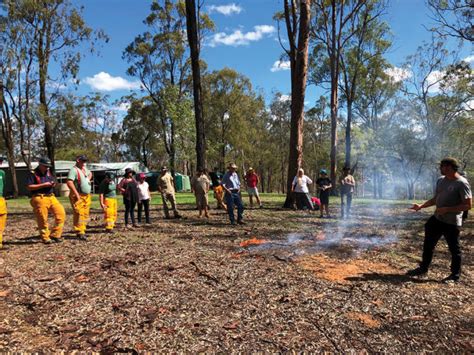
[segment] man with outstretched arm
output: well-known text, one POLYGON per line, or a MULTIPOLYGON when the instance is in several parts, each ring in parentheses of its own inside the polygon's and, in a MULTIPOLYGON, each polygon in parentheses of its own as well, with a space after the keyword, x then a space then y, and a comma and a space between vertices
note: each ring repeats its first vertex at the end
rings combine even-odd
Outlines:
POLYGON ((430 265, 435 247, 440 238, 444 235, 451 253, 451 274, 443 281, 450 282, 455 282, 459 280, 461 271, 461 252, 459 238, 463 212, 472 208, 472 195, 470 186, 467 180, 458 173, 459 164, 455 158, 444 158, 440 163, 440 171, 443 176, 437 180, 435 196, 422 204, 415 204, 410 208, 416 211, 432 206, 436 206, 434 214, 430 218, 425 225, 425 235, 422 259, 420 266, 406 273, 410 276, 419 276, 427 273, 430 265))

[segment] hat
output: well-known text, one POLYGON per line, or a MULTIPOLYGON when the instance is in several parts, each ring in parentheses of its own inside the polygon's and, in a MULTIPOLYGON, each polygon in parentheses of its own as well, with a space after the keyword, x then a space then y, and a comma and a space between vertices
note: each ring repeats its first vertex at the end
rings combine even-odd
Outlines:
POLYGON ((109 179, 113 179, 115 178, 115 174, 112 172, 106 172, 105 175, 105 177, 109 179))
POLYGON ((145 179, 146 178, 146 174, 142 172, 143 173, 139 173, 138 176, 139 179, 145 179))
POLYGON ((325 169, 321 169, 320 171, 320 175, 321 174, 327 175, 327 170, 325 169))
POLYGON ((86 155, 79 155, 76 157, 76 161, 88 161, 88 159, 86 155))
POLYGON ((228 168, 230 168, 237 169, 237 165, 234 163, 229 163, 228 168))
POLYGON ((249 167, 248 170, 249 171, 254 171, 253 167, 249 167))
POLYGON ((124 174, 124 176, 129 175, 127 174, 132 173, 132 175, 135 175, 136 174, 134 170, 130 168, 126 168, 124 174))
POLYGON ((38 160, 38 164, 41 165, 48 167, 52 167, 52 165, 50 159, 43 157, 38 160))

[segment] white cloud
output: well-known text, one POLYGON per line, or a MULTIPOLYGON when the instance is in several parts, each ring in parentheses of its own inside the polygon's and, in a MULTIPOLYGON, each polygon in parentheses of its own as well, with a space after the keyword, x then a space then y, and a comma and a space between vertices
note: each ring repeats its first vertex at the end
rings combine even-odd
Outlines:
POLYGON ((435 70, 428 75, 426 79, 427 86, 429 86, 428 92, 434 93, 440 91, 440 84, 442 80, 446 73, 442 71, 435 70))
POLYGON ((273 72, 282 71, 286 70, 290 70, 290 61, 283 61, 279 60, 274 62, 272 68, 270 69, 272 73, 273 72))
POLYGON ((101 91, 127 90, 135 89, 139 89, 141 85, 138 81, 129 81, 119 76, 114 77, 109 74, 105 72, 101 72, 91 77, 85 77, 84 82, 92 87, 93 89, 101 91))
POLYGON ((291 96, 289 95, 283 94, 279 97, 279 101, 282 102, 292 101, 291 100, 291 96))
POLYGON ((112 107, 112 110, 119 112, 127 112, 131 106, 129 102, 121 102, 119 105, 115 106, 112 107))
POLYGON ((463 59, 464 62, 470 63, 474 62, 474 55, 470 55, 472 56, 469 56, 463 59))
POLYGON ((208 12, 210 13, 217 12, 226 16, 229 16, 235 13, 235 14, 239 14, 242 10, 242 8, 234 3, 232 3, 227 5, 223 5, 215 6, 217 5, 212 5, 208 7, 208 12))
POLYGON ((269 35, 275 32, 276 30, 274 26, 266 25, 259 25, 254 27, 254 31, 251 31, 244 33, 240 30, 235 30, 233 33, 229 34, 222 32, 214 34, 209 44, 212 48, 220 44, 231 46, 236 46, 247 45, 251 42, 260 41, 265 35, 269 35))
POLYGON ((394 82, 398 82, 403 81, 411 77, 412 73, 408 70, 403 68, 399 68, 394 66, 385 70, 385 74, 387 74, 394 82))

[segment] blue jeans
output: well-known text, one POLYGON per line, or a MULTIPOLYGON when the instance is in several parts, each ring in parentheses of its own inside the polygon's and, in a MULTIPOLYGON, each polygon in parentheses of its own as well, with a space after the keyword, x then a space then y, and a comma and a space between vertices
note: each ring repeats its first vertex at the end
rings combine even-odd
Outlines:
POLYGON ((243 218, 243 212, 244 208, 242 203, 241 198, 239 193, 230 193, 230 194, 226 192, 225 195, 225 201, 227 205, 227 209, 229 216, 230 221, 232 224, 235 223, 234 210, 234 205, 237 206, 238 220, 240 222, 243 218))

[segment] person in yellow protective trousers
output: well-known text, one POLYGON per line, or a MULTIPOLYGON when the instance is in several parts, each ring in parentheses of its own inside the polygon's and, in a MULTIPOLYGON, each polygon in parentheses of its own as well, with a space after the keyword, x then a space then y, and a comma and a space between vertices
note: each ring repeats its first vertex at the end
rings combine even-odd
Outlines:
MULTIPOLYGON (((5 173, 4 171, 0 169, 0 249, 4 248, 3 247, 3 233, 5 229, 6 225, 7 217, 7 207, 6 202, 3 196, 4 191, 5 173)), ((0 165, 4 162, 4 157, 0 157, 0 165)))
POLYGON ((58 242, 62 242, 62 234, 66 216, 64 208, 60 202, 56 198, 54 194, 54 188, 56 184, 54 176, 50 172, 51 163, 49 159, 45 158, 41 158, 38 162, 38 167, 28 176, 27 185, 28 190, 32 192, 30 203, 34 211, 42 241, 46 244, 51 244, 53 241, 58 242), (49 229, 48 218, 49 211, 53 213, 55 221, 55 225, 52 230, 49 229))
POLYGON ((106 172, 104 180, 101 183, 99 187, 100 201, 100 205, 104 212, 105 226, 105 231, 108 233, 112 233, 117 219, 117 205, 116 192, 115 175, 110 172, 106 172))
POLYGON ((67 185, 71 191, 69 197, 73 210, 73 215, 74 231, 79 238, 83 240, 87 240, 86 229, 89 220, 89 216, 91 201, 91 184, 92 174, 86 167, 87 157, 83 155, 76 156, 76 165, 70 169, 67 179, 67 185))

